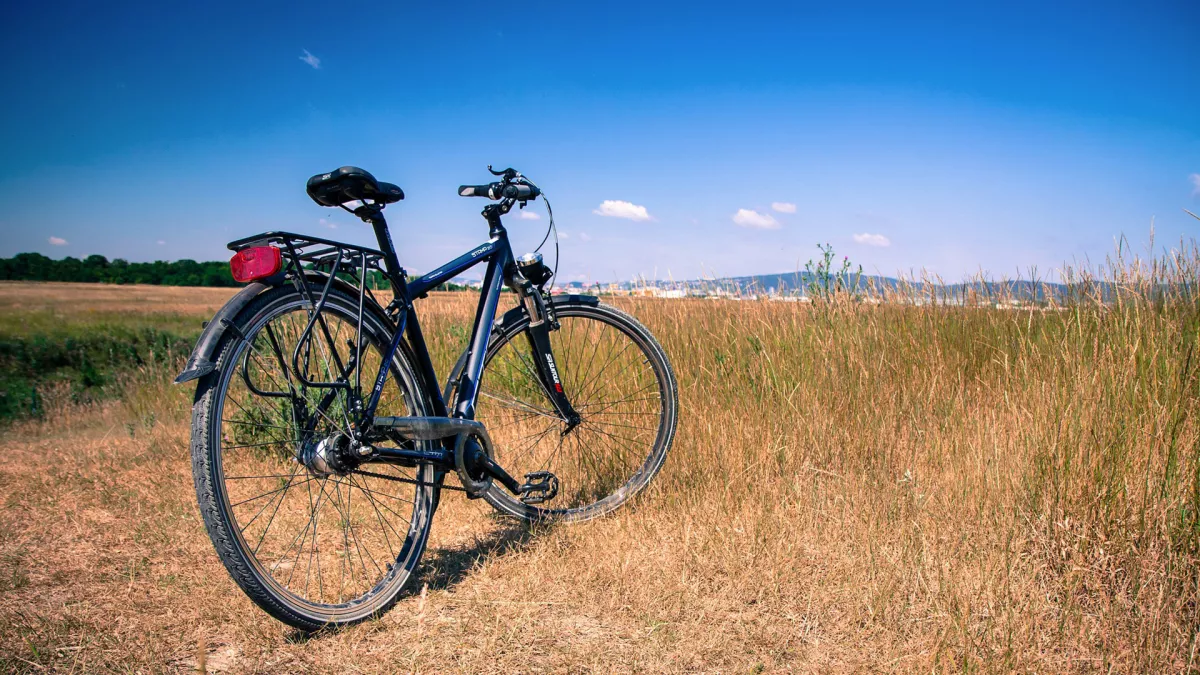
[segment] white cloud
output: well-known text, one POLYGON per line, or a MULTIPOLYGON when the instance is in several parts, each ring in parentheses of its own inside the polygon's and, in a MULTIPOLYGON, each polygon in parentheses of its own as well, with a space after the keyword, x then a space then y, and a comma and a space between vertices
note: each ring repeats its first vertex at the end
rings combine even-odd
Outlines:
POLYGON ((856 243, 876 247, 889 247, 891 243, 888 237, 881 234, 862 233, 860 234, 854 234, 853 238, 856 243))
POLYGON ((323 219, 319 219, 319 223, 324 226, 330 229, 337 229, 338 227, 337 223, 321 218, 323 219))
POLYGON ((569 233, 565 231, 559 230, 557 232, 559 238, 562 239, 569 239, 570 237, 569 233))
POLYGON ((50 236, 48 240, 51 245, 58 246, 63 246, 68 244, 68 240, 58 237, 54 236, 50 236))
POLYGON ((156 244, 161 246, 166 244, 166 242, 167 241, 159 239, 161 240, 157 240, 156 244))
POLYGON ((1194 173, 1189 176, 1189 179, 1193 185, 1193 189, 1192 194, 1196 195, 1200 194, 1200 173, 1194 173))
POLYGON ((748 209, 739 209, 732 217, 733 222, 742 227, 761 229, 777 229, 781 226, 773 216, 748 209))
POLYGON ((306 49, 303 49, 304 55, 297 58, 315 69, 320 69, 321 59, 315 56, 306 49))
POLYGON ((588 234, 584 232, 580 232, 579 235, 580 240, 586 242, 591 241, 592 237, 588 234))
POLYGON ((796 204, 784 202, 774 202, 770 205, 774 211, 782 213, 794 214, 797 210, 796 204))
POLYGON ((540 216, 538 213, 528 210, 521 210, 518 215, 519 219, 526 220, 540 220, 540 216))
POLYGON ((636 205, 626 201, 614 200, 605 200, 592 212, 598 215, 609 217, 623 218, 636 221, 648 221, 653 219, 648 213, 646 207, 640 205, 636 205))

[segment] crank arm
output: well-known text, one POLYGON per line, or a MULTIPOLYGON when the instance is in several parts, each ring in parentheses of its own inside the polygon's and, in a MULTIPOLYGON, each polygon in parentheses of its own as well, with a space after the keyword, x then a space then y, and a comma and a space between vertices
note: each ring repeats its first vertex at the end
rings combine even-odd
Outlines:
POLYGON ((480 468, 502 484, 525 504, 539 504, 553 499, 558 494, 559 486, 558 478, 551 473, 546 471, 534 472, 526 475, 526 483, 520 483, 510 475, 491 458, 484 456, 481 459, 480 468))
MULTIPOLYGON (((492 458, 486 450, 473 439, 463 436, 458 439, 455 449, 456 465, 458 469, 460 480, 467 489, 468 496, 475 499, 484 495, 493 480, 499 482, 515 496, 524 499, 526 495, 532 491, 547 490, 542 484, 530 482, 535 478, 544 478, 550 475, 547 471, 527 475, 526 483, 520 483, 492 458), (457 466, 461 457, 461 466, 457 466), (487 476, 481 479, 475 476, 487 476)), ((557 494, 557 479, 554 478, 553 494, 557 494)))
POLYGON ((521 484, 509 474, 498 464, 492 459, 483 455, 480 462, 480 468, 493 478, 501 483, 511 492, 515 495, 520 495, 521 484))

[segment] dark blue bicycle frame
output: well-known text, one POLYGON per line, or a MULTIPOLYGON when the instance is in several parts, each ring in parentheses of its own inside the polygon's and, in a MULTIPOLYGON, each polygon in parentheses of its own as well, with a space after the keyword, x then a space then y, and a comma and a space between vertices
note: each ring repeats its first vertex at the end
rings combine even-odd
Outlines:
MULTIPOLYGON (((483 369, 500 294, 505 284, 514 285, 513 256, 506 232, 499 219, 513 204, 503 202, 486 207, 483 213, 489 224, 490 240, 425 275, 411 280, 400 265, 381 207, 354 212, 373 226, 379 246, 377 250, 284 232, 270 232, 229 243, 230 250, 274 242, 280 245, 288 262, 289 274, 300 278, 310 273, 305 264, 317 272, 328 266, 329 277, 323 283, 327 293, 346 260, 358 260, 362 271, 360 294, 365 292, 366 266, 382 271, 391 284, 394 294, 396 330, 386 350, 368 396, 361 403, 355 427, 360 430, 372 430, 378 404, 402 340, 407 339, 428 397, 433 403, 433 416, 473 420, 480 376, 483 369), (415 309, 413 301, 468 269, 483 262, 487 264, 465 366, 457 383, 455 401, 444 401, 415 309), (298 247, 316 247, 316 251, 300 253, 298 247)), ((453 452, 444 443, 435 450, 375 447, 374 460, 403 462, 426 461, 453 467, 453 452)), ((359 356, 355 354, 347 364, 336 364, 343 374, 337 381, 321 383, 301 380, 308 386, 332 389, 318 405, 318 409, 327 407, 336 397, 336 390, 350 388, 345 379, 358 364, 359 356)), ((314 307, 305 336, 318 325, 325 331, 320 316, 324 298, 309 297, 314 307)), ((289 396, 284 392, 259 392, 263 395, 289 396)))
POLYGON ((488 217, 491 239, 424 276, 409 280, 399 264, 386 223, 381 213, 370 219, 383 255, 383 264, 401 308, 396 332, 382 362, 364 409, 364 422, 368 423, 373 418, 393 358, 401 340, 406 337, 418 361, 417 365, 428 384, 428 394, 433 401, 436 415, 473 419, 479 378, 482 371, 500 294, 513 260, 512 250, 498 213, 489 213, 488 217), (474 325, 468 348, 467 363, 457 387, 457 401, 449 402, 443 400, 416 313, 413 301, 462 272, 482 262, 487 263, 474 325), (451 414, 447 405, 455 406, 451 414))

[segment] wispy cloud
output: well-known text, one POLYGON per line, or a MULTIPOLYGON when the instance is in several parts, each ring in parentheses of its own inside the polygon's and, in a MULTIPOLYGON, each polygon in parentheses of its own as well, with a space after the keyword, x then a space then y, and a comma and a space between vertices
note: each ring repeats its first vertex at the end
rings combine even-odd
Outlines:
POLYGON ((782 213, 793 214, 797 212, 797 207, 795 203, 781 202, 774 202, 770 205, 774 211, 782 213))
POLYGON ((320 69, 321 60, 306 49, 303 49, 304 55, 297 58, 310 66, 315 69, 320 69))
POLYGON ((68 241, 66 239, 55 236, 50 236, 48 240, 51 245, 56 246, 63 246, 68 244, 68 241))
POLYGON ((161 239, 156 241, 156 244, 160 246, 166 245, 167 242, 165 240, 161 240, 161 239))
POLYGON ((588 234, 585 232, 580 232, 579 235, 580 240, 586 242, 591 241, 592 237, 588 234))
POLYGON ((742 227, 758 229, 780 229, 780 224, 773 216, 748 209, 739 209, 732 217, 733 222, 742 227))
POLYGON ((593 213, 603 216, 621 218, 637 221, 648 221, 653 219, 648 213, 646 207, 633 204, 627 201, 613 200, 605 200, 600 205, 593 213))
POLYGON ((558 230, 558 237, 561 239, 569 239, 571 235, 567 232, 566 231, 558 230))
POLYGON ((338 229, 338 224, 332 221, 323 218, 318 220, 321 225, 330 229, 338 229))
POLYGON ((528 210, 521 210, 518 215, 519 219, 526 220, 540 220, 540 216, 538 213, 528 210))
POLYGON ((1193 185, 1192 195, 1196 195, 1200 194, 1200 173, 1194 173, 1189 175, 1189 179, 1193 185))
POLYGON ((854 234, 853 238, 856 243, 876 247, 889 247, 891 243, 890 239, 881 234, 862 233, 860 234, 854 234))

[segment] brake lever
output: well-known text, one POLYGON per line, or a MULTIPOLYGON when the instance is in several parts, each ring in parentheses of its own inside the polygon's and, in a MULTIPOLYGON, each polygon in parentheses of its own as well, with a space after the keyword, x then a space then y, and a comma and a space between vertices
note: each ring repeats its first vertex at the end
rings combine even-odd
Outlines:
POLYGON ((521 174, 511 167, 501 171, 497 171, 493 169, 492 165, 488 165, 488 169, 490 173, 495 176, 503 176, 506 181, 515 179, 521 174))

